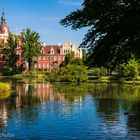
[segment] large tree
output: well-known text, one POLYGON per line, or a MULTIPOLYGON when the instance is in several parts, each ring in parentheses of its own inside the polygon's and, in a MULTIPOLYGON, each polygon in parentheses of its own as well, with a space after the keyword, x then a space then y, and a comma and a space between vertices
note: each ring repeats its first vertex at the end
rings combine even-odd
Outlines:
POLYGON ((138 59, 140 58, 140 1, 138 0, 84 0, 84 3, 82 4, 82 8, 77 10, 73 12, 69 15, 62 19, 60 23, 64 26, 70 26, 75 30, 85 27, 88 27, 89 29, 83 40, 81 44, 82 47, 87 49, 90 55, 89 60, 90 64, 93 64, 99 66, 104 66, 108 67, 112 66, 114 67, 119 64, 123 62, 126 62, 133 56, 138 59))
POLYGON ((33 58, 38 55, 41 51, 41 48, 40 37, 38 33, 34 31, 31 31, 31 30, 27 28, 27 29, 22 31, 21 36, 22 34, 23 44, 23 50, 22 55, 26 60, 28 63, 29 69, 30 71, 33 65, 34 65, 34 61, 33 58))
POLYGON ((65 58, 61 65, 59 66, 64 67, 65 67, 69 64, 74 65, 81 65, 82 66, 83 65, 83 61, 79 58, 75 58, 74 53, 75 52, 71 52, 71 53, 66 54, 65 58))
POLYGON ((4 66, 3 71, 5 71, 5 66, 7 70, 8 68, 9 70, 7 71, 11 72, 8 74, 12 75, 15 74, 17 66, 16 63, 19 58, 19 56, 17 54, 17 49, 18 43, 17 36, 12 34, 13 33, 10 33, 8 38, 6 42, 3 42, 1 46, 2 48, 2 52, 3 56, 4 66))

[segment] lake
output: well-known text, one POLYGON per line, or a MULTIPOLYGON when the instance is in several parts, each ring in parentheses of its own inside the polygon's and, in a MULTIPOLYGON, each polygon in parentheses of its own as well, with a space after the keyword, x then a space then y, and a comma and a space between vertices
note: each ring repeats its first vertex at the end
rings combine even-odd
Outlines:
POLYGON ((11 82, 12 92, 18 96, 10 97, 6 100, 0 100, 0 139, 27 139, 40 140, 38 139, 47 140, 84 140, 105 139, 109 140, 126 139, 140 139, 140 86, 126 86, 118 84, 96 84, 90 83, 77 85, 75 84, 59 83, 51 84, 43 80, 39 81, 35 79, 29 80, 14 79, 12 80, 8 79, 4 79, 0 81, 11 82))

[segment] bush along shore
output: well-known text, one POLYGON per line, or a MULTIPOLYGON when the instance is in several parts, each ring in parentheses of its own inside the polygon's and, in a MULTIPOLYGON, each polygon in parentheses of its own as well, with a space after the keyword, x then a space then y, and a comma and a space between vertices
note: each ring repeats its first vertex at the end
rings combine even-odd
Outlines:
MULTIPOLYGON (((106 72, 108 71, 102 68, 95 68, 96 70, 93 69, 88 70, 87 67, 83 66, 68 65, 65 67, 56 68, 49 73, 50 72, 44 71, 36 71, 35 73, 35 70, 27 72, 26 74, 22 74, 11 76, 14 78, 28 79, 35 80, 39 80, 43 79, 49 82, 62 82, 79 83, 83 82, 92 83, 117 83, 135 85, 140 85, 140 76, 133 77, 129 76, 122 76, 115 73, 115 72, 112 74, 111 75, 106 72), (97 70, 98 69, 98 72, 97 70)), ((11 78, 10 76, 9 78, 11 78)))
POLYGON ((84 58, 83 60, 76 58, 74 58, 74 54, 72 53, 65 55, 65 59, 63 62, 59 67, 56 65, 53 66, 53 70, 52 68, 51 71, 43 70, 42 71, 36 70, 32 68, 32 70, 25 71, 21 73, 15 75, 11 75, 10 77, 17 78, 27 78, 46 79, 47 81, 54 82, 68 82, 77 83, 84 82, 103 83, 113 83, 111 82, 127 84, 140 85, 140 65, 139 61, 135 60, 136 59, 131 59, 126 63, 119 64, 117 67, 113 68, 112 69, 112 65, 107 68, 101 67, 90 67, 86 65, 85 60, 84 58))
POLYGON ((1 83, 0 81, 0 100, 2 100, 8 98, 11 94, 11 87, 9 83, 1 83))
MULTIPOLYGON (((98 67, 98 72, 96 73, 92 69, 88 70, 87 67, 83 66, 84 67, 72 65, 68 65, 68 66, 61 68, 56 68, 49 73, 50 72, 44 71, 38 71, 32 70, 26 73, 26 74, 24 73, 16 75, 10 76, 1 76, 2 79, 9 78, 20 79, 24 79, 39 80, 43 79, 49 82, 62 82, 79 83, 83 82, 96 83, 118 83, 125 84, 136 85, 140 85, 140 76, 134 77, 128 76, 121 76, 115 73, 114 73, 110 75, 105 73, 99 72, 100 67, 99 69, 98 67)), ((104 68, 101 68, 101 72, 103 69, 104 68)))

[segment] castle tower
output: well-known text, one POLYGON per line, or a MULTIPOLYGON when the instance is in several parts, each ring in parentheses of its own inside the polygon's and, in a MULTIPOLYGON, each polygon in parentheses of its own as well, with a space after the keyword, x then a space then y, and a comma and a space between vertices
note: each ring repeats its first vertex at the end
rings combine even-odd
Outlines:
POLYGON ((3 12, 1 17, 0 30, 0 43, 1 43, 3 39, 5 43, 6 42, 10 32, 9 29, 9 28, 6 23, 6 17, 4 12, 3 12))

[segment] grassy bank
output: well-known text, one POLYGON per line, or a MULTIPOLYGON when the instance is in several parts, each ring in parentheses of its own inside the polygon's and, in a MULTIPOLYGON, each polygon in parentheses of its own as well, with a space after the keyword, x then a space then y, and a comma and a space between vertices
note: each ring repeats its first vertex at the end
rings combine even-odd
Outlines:
MULTIPOLYGON (((123 78, 116 75, 113 75, 109 76, 88 76, 87 84, 88 82, 91 83, 118 83, 132 85, 140 85, 140 76, 136 77, 138 78, 133 78, 125 77, 123 78)), ((56 79, 54 79, 58 81, 52 81, 50 79, 50 78, 48 74, 45 74, 38 73, 34 74, 20 74, 12 76, 1 76, 1 79, 7 79, 5 78, 10 79, 12 78, 17 79, 29 79, 36 80, 36 79, 40 80, 42 79, 47 81, 50 82, 50 81, 53 82, 67 82, 65 81, 61 81, 61 80, 59 81, 56 79)), ((60 77, 60 75, 57 76, 60 77)), ((73 82, 68 82, 71 83, 73 82)), ((62 79, 61 77, 60 79, 62 79)))
POLYGON ((116 75, 115 76, 113 75, 111 76, 89 76, 88 78, 88 82, 89 82, 93 83, 91 82, 96 83, 120 83, 125 84, 136 85, 140 85, 140 76, 136 77, 138 78, 133 78, 125 77, 123 78, 116 75))

